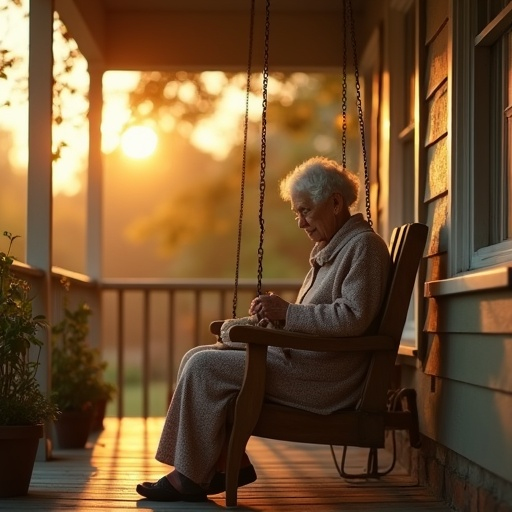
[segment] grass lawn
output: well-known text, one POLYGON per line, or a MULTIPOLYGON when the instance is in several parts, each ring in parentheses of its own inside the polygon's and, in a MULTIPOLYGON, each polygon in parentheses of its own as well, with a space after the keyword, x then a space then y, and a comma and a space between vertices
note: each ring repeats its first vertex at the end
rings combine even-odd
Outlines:
MULTIPOLYGON (((129 382, 125 384, 123 391, 124 407, 124 416, 129 417, 142 417, 143 413, 143 404, 142 383, 129 382)), ((169 388, 167 382, 159 381, 150 383, 149 394, 149 416, 158 417, 165 416, 167 411, 169 388)), ((117 416, 117 397, 113 397, 115 399, 108 404, 106 416, 117 416)))

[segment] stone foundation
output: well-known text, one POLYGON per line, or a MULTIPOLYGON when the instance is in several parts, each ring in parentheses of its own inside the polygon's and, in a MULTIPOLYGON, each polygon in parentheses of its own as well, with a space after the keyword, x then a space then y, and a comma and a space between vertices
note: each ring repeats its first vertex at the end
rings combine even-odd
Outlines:
MULTIPOLYGON (((422 436, 422 445, 420 449, 414 449, 409 446, 407 433, 402 432, 396 432, 397 450, 397 461, 413 475, 417 477, 419 484, 428 488, 436 498, 443 500, 454 510, 461 512, 512 512, 512 484, 482 468, 467 459, 426 437, 422 436)), ((388 433, 387 446, 390 447, 391 439, 388 433)))

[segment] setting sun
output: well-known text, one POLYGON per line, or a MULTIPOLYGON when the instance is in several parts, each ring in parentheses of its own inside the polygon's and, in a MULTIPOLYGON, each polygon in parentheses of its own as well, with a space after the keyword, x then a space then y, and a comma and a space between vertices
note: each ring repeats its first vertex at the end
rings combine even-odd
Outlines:
POLYGON ((138 125, 129 127, 123 134, 121 138, 121 148, 125 155, 131 158, 140 159, 148 157, 152 155, 156 148, 158 139, 156 132, 151 127, 138 125))

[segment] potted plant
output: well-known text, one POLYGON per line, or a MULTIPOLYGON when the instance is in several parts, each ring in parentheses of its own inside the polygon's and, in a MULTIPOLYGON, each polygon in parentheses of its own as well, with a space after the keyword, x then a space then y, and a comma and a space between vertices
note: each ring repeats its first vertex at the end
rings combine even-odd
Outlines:
MULTIPOLYGON (((111 401, 115 394, 116 390, 115 386, 101 378, 97 383, 97 389, 94 404, 93 416, 91 426, 91 432, 98 432, 104 429, 104 424, 103 424, 106 413, 106 409, 109 401, 111 401)), ((107 364, 104 360, 102 363, 102 371, 106 370, 107 364)))
POLYGON ((87 341, 89 330, 89 318, 92 313, 87 303, 83 302, 73 309, 69 304, 69 281, 65 278, 61 281, 65 289, 62 320, 52 326, 52 385, 53 397, 61 412, 55 424, 58 444, 60 448, 84 448, 92 428, 94 416, 99 401, 110 399, 114 390, 113 386, 104 380, 104 371, 106 367, 106 362, 102 361, 99 350, 90 346, 87 341))
POLYGON ((43 343, 38 337, 38 331, 48 328, 45 317, 40 315, 34 316, 32 312, 32 301, 28 282, 15 276, 11 270, 14 258, 10 255, 13 242, 17 237, 8 232, 3 232, 9 241, 7 252, 0 252, 0 439, 0 498, 27 495, 40 437, 42 437, 44 423, 55 418, 57 409, 41 390, 36 378, 36 373, 39 366, 39 355, 43 343))

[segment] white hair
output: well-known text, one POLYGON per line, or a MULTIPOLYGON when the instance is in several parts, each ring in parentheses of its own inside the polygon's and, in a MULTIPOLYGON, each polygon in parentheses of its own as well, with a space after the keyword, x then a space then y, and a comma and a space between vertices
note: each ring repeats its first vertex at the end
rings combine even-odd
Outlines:
POLYGON ((309 159, 299 165, 284 178, 280 183, 280 194, 282 199, 286 201, 291 201, 291 197, 293 193, 304 192, 308 193, 315 206, 328 198, 332 193, 340 193, 349 208, 355 204, 358 198, 359 189, 360 183, 358 178, 354 174, 343 167, 335 161, 324 157, 317 156, 309 159))

